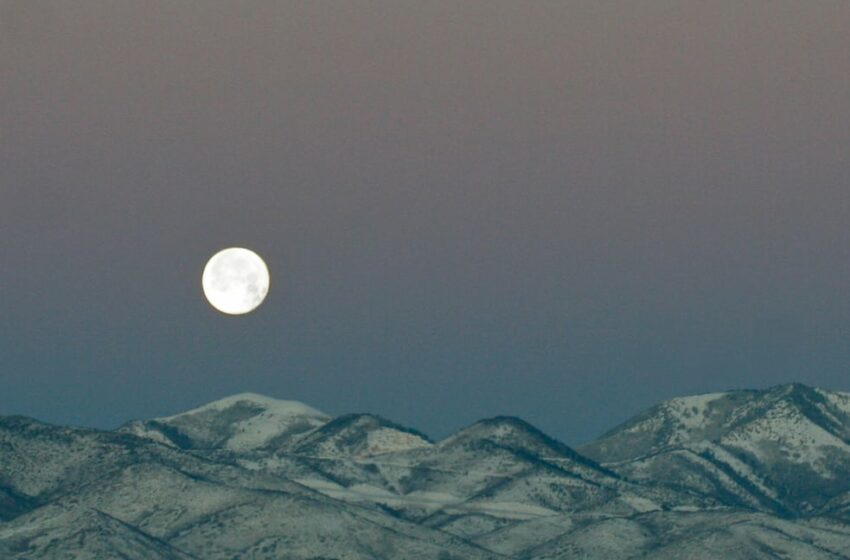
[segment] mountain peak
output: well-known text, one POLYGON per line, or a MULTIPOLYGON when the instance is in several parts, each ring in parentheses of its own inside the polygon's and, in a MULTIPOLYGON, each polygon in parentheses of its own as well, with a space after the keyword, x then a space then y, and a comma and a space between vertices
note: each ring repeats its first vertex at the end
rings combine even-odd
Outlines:
POLYGON ((299 415, 329 418, 326 414, 299 401, 278 399, 260 394, 249 392, 242 392, 213 401, 190 410, 167 417, 156 419, 162 421, 212 411, 223 411, 235 407, 243 406, 261 409, 270 413, 282 415, 299 415))
POLYGON ((534 435, 542 434, 544 433, 528 422, 516 416, 501 415, 480 420, 462 429, 445 439, 444 442, 448 442, 455 439, 484 438, 495 440, 501 440, 507 438, 513 438, 519 435, 533 434, 534 435))
POLYGON ((439 442, 439 446, 444 448, 474 444, 478 442, 485 442, 518 452, 545 459, 567 459, 589 464, 593 463, 586 458, 581 456, 574 450, 565 444, 546 434, 536 427, 521 418, 513 416, 497 416, 479 421, 461 430, 439 442))
POLYGON ((239 393, 206 404, 182 413, 146 421, 136 421, 127 424, 120 430, 176 447, 190 448, 227 449, 233 451, 248 451, 286 442, 295 436, 311 430, 326 423, 330 418, 322 412, 297 401, 281 400, 254 393, 239 393))
POLYGON ((530 437, 536 438, 544 433, 520 417, 501 415, 478 421, 462 429, 439 443, 443 445, 448 445, 454 442, 475 439, 486 439, 496 443, 507 443, 530 437))
POLYGON ((416 430, 399 425, 375 414, 362 413, 360 414, 347 414, 331 420, 299 442, 296 450, 300 453, 324 457, 356 456, 361 457, 372 456, 421 448, 429 447, 433 444, 427 436, 416 430))

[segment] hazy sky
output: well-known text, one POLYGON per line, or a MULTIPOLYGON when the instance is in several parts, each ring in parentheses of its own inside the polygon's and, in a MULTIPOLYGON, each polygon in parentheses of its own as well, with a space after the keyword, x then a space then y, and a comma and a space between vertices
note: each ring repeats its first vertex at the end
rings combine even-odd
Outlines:
POLYGON ((671 396, 796 381, 836 389, 850 389, 850 2, 834 1, 632 1, 294 2, 272 1, 0 1, 0 414, 20 413, 53 422, 113 427, 128 419, 170 414, 234 392, 253 391, 307 403, 329 413, 373 411, 438 437, 484 416, 517 414, 571 444, 580 444, 647 406, 671 396), (208 256, 229 244, 252 247, 266 258, 273 276, 271 294, 256 313, 234 319, 213 311, 200 292, 200 274, 208 256))

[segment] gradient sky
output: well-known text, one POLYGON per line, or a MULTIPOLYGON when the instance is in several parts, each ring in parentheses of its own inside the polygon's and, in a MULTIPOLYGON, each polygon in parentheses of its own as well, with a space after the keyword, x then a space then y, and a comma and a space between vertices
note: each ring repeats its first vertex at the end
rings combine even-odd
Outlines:
POLYGON ((126 420, 170 414, 235 392, 252 391, 305 402, 329 413, 375 412, 438 437, 484 416, 517 414, 570 444, 581 444, 642 409, 670 396, 796 381, 850 391, 850 5, 838 1, 633 1, 295 2, 267 1, 125 2, 0 0, 0 414, 22 414, 53 422, 113 428, 126 420), (229 244, 251 247, 265 257, 273 275, 270 296, 254 314, 233 318, 214 312, 200 292, 200 274, 208 256, 229 244))

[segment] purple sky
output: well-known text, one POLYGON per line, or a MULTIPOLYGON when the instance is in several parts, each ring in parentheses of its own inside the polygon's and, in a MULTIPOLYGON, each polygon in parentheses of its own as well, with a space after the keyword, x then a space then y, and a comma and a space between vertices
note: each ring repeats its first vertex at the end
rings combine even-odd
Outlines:
POLYGON ((850 391, 850 2, 837 1, 433 2, 217 2, 9 2, 0 5, 0 414, 20 413, 55 422, 113 427, 128 419, 169 414, 234 392, 251 391, 305 402, 331 414, 371 410, 438 437, 486 415, 517 414, 571 444, 584 442, 641 409, 670 396, 795 381, 850 391), (208 256, 225 245, 249 246, 265 257, 273 274, 271 295, 257 312, 239 319, 218 314, 202 298, 199 275, 208 256))

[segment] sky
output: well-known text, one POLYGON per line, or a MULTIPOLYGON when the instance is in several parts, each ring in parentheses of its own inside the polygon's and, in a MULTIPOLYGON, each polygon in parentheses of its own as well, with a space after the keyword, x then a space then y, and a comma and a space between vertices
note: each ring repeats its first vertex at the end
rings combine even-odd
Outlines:
POLYGON ((141 2, 0 0, 0 414, 22 414, 57 423, 113 428, 130 419, 168 415, 243 390, 304 402, 328 413, 374 412, 439 438, 482 417, 518 415, 571 445, 584 443, 645 408, 673 396, 796 382, 850 391, 850 2, 837 1, 532 1, 157 1, 141 2), (207 258, 225 246, 248 246, 264 257, 273 277, 268 299, 253 313, 235 318, 219 314, 204 300, 199 279, 207 258))

